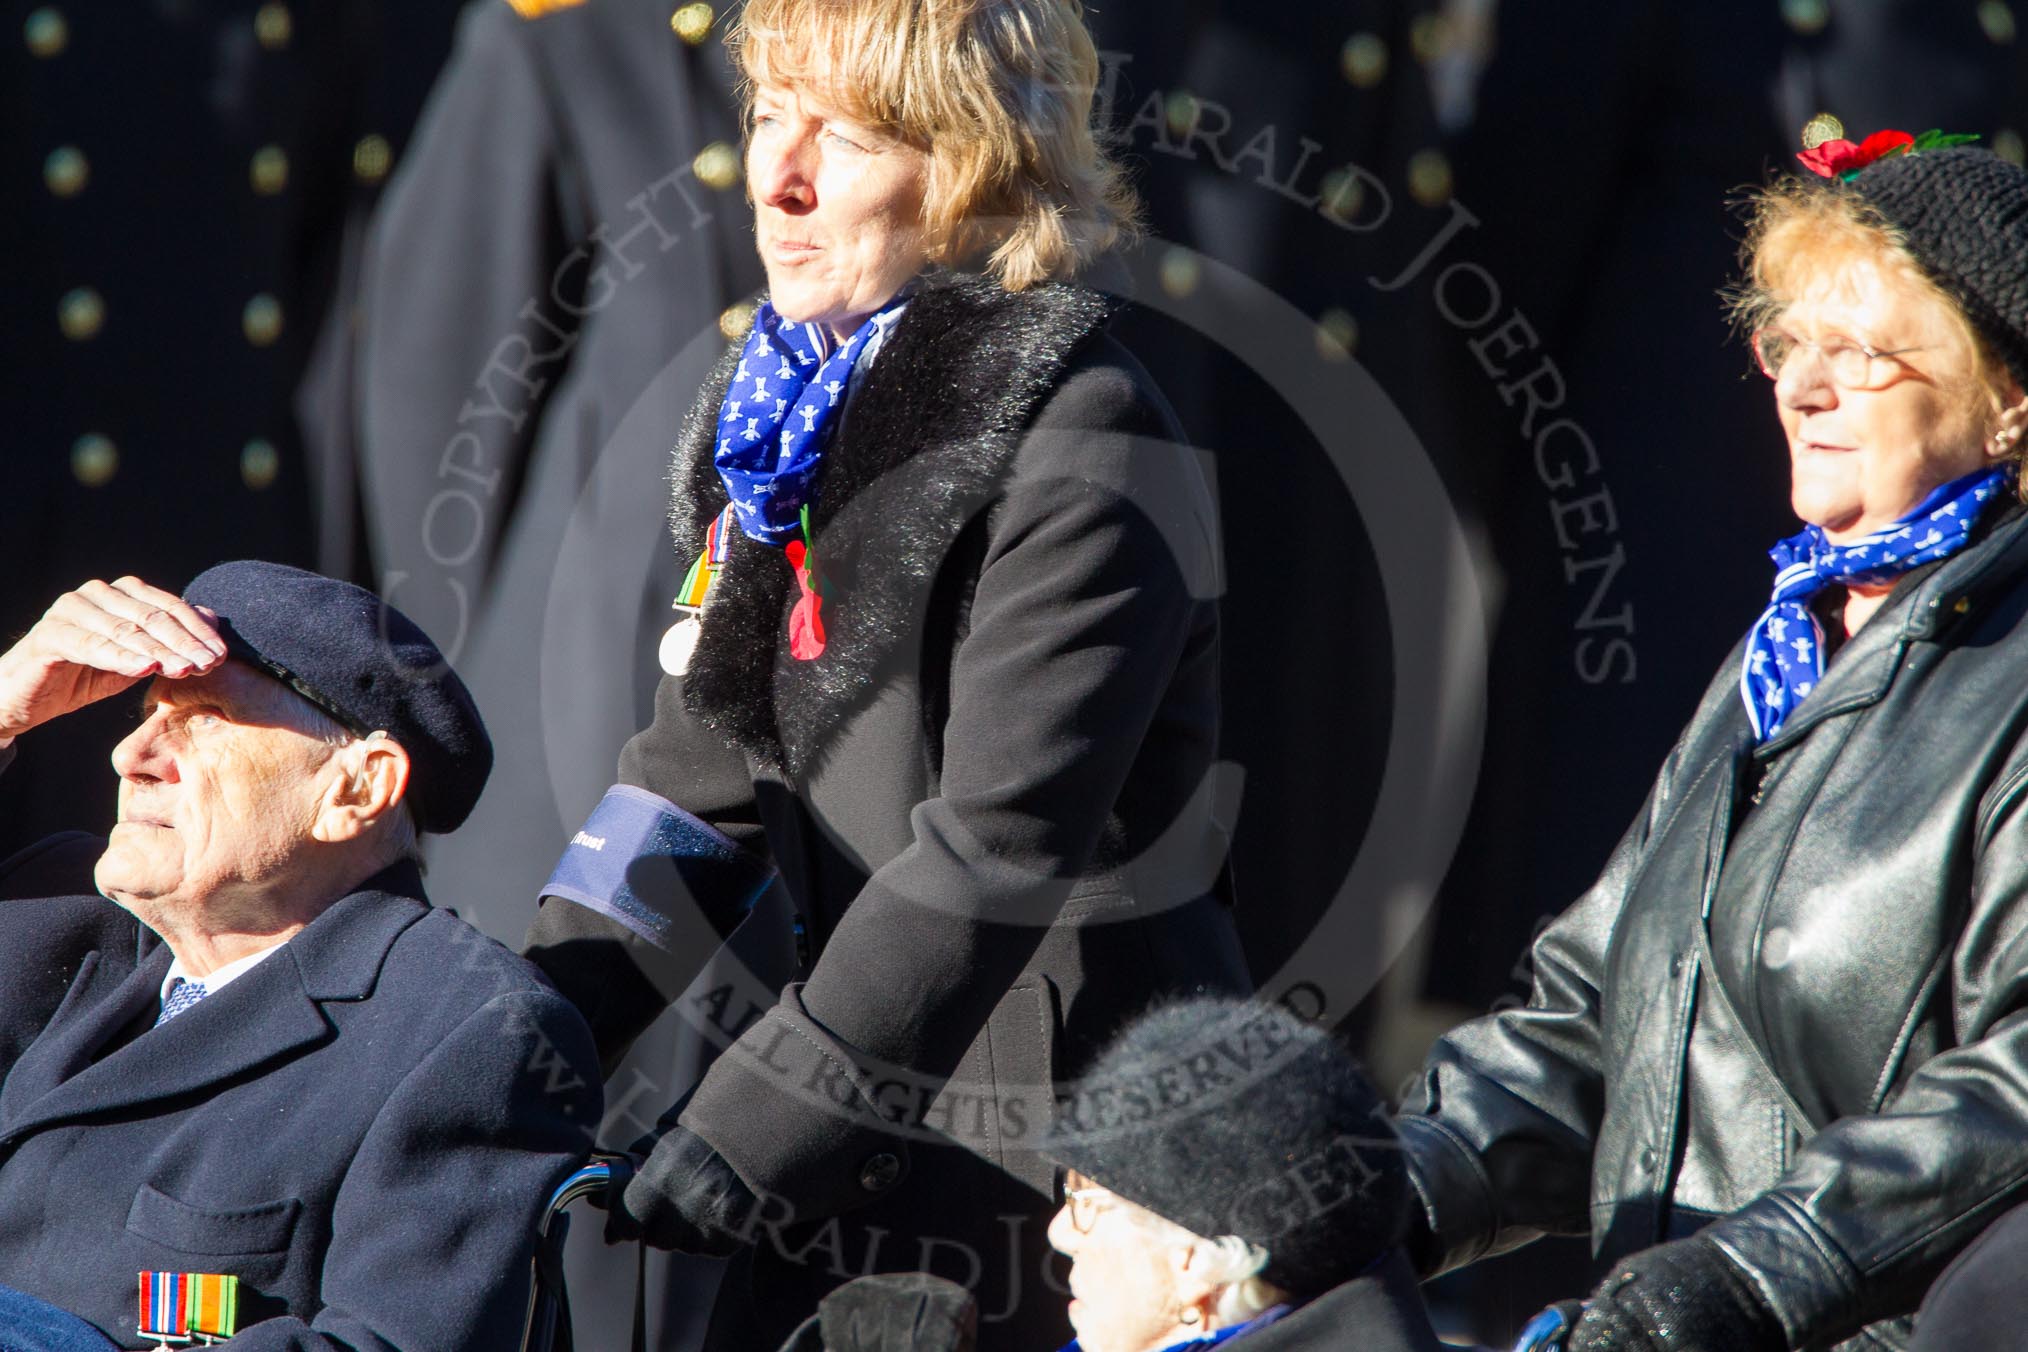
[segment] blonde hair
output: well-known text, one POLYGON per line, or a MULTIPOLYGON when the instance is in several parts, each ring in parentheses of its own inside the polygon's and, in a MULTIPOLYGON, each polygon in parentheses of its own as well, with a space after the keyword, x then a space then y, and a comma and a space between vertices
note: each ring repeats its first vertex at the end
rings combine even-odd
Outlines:
POLYGON ((1748 230, 1741 248, 1742 282, 1726 294, 1731 320, 1744 336, 1775 322, 1809 282, 1856 262, 1870 262, 1894 282, 1939 306, 1972 359, 1972 370, 1961 373, 1968 409, 1983 404, 1992 418, 1997 419, 2014 378, 1996 349, 1978 332, 1963 304, 1922 267, 1906 233, 1854 192, 1787 176, 1747 196, 1748 230))
POLYGON ((932 264, 985 270, 1011 292, 1071 275, 1099 253, 1138 234, 1138 203, 1117 162, 1101 147, 1091 122, 1099 66, 1079 0, 748 0, 727 40, 742 74, 742 101, 750 109, 759 86, 797 88, 844 114, 928 153, 923 222, 932 264))

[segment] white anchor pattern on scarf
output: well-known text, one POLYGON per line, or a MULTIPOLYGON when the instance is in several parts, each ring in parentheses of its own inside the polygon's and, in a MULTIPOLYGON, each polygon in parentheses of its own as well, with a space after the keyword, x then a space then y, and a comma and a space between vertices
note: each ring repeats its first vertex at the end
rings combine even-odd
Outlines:
POLYGON ((798 533, 801 509, 813 501, 825 443, 858 359, 881 340, 908 300, 904 293, 871 315, 842 345, 835 346, 822 326, 783 320, 768 301, 759 305, 734 378, 722 403, 714 461, 743 534, 776 547, 787 544, 798 533))
POLYGON ((1885 583, 1920 565, 1953 554, 1965 544, 1987 506, 2015 482, 2013 465, 1984 468, 1936 488, 1916 507, 1889 526, 1847 545, 1832 544, 1814 523, 1768 550, 1778 569, 1771 602, 1749 634, 1741 675, 1741 693, 1758 742, 1768 741, 1823 678, 1825 635, 1807 600, 1828 585, 1885 583))

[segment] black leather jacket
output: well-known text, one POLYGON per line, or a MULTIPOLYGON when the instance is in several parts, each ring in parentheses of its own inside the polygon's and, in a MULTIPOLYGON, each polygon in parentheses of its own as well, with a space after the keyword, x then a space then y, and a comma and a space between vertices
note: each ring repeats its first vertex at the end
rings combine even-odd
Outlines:
POLYGON ((1911 574, 1833 658, 1822 682, 1772 741, 1755 748, 1738 693, 1739 650, 1726 660, 1598 883, 1539 937, 1529 1004, 1468 1023, 1436 1046, 1402 1127, 1430 1226, 1417 1255, 1428 1272, 1454 1267, 1545 1233, 1587 1233, 1611 1257, 1702 1227, 1754 1276, 1798 1348, 1900 1348, 1924 1288, 1987 1221, 2028 1192, 2028 526, 2028 514, 2014 507, 1960 554, 1911 574))

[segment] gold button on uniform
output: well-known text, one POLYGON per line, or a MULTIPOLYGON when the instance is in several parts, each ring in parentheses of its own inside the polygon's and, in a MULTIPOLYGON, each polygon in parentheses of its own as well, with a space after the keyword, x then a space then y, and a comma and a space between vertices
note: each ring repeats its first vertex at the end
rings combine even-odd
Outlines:
POLYGON ((1424 207, 1441 206, 1450 200, 1453 188, 1452 170, 1447 158, 1441 151, 1432 148, 1419 151, 1409 160, 1407 173, 1411 195, 1424 207))
POLYGON ((1386 74, 1388 65, 1388 49, 1383 39, 1370 31, 1353 34, 1345 43, 1341 51, 1341 67, 1346 79, 1358 88, 1371 88, 1379 84, 1386 74))
POLYGON ((275 195, 285 191, 288 182, 289 166, 287 155, 279 146, 267 145, 256 151, 249 164, 249 179, 253 191, 260 195, 275 195))
POLYGON ((66 49, 69 37, 67 23, 60 12, 52 7, 43 7, 30 12, 24 24, 24 37, 30 53, 40 58, 54 58, 66 49))
POLYGON ((1329 171, 1320 182, 1320 212, 1329 218, 1348 223, 1356 222, 1364 201, 1365 189, 1357 174, 1345 167, 1329 171))
POLYGON ((240 471, 243 481, 249 489, 259 491, 270 487, 277 477, 279 468, 279 453, 272 443, 263 438, 255 438, 246 443, 240 455, 240 471))
POLYGON ((376 133, 361 138, 355 145, 353 155, 353 172, 359 180, 366 183, 378 183, 386 177, 391 167, 392 153, 390 144, 384 136, 376 133))
POLYGON ((105 307, 102 297, 91 287, 79 287, 68 292, 60 299, 58 316, 60 329, 66 337, 74 341, 84 341, 96 336, 103 326, 105 315, 105 307))
POLYGON ((757 307, 752 303, 742 302, 727 308, 719 317, 719 330, 727 340, 734 341, 744 338, 751 329, 757 307))
POLYGON ((74 146, 62 146, 51 152, 45 161, 44 171, 46 183, 51 193, 62 198, 69 198, 81 192, 86 185, 89 175, 88 161, 82 152, 74 146))
POLYGON ((269 50, 279 50, 288 46, 293 34, 292 16, 286 5, 276 0, 271 0, 256 11, 254 18, 255 34, 261 46, 269 50))
POLYGON ((1165 101, 1164 110, 1166 124, 1171 135, 1179 138, 1187 135, 1195 125, 1199 115, 1199 104, 1195 95, 1187 91, 1179 91, 1170 95, 1165 101))
POLYGON ((1319 354, 1327 360, 1345 360, 1350 358, 1357 346, 1358 328, 1355 318, 1343 308, 1333 308, 1325 311, 1318 317, 1317 346, 1319 354))
POLYGON ((276 298, 267 293, 260 293, 251 298, 244 307, 242 319, 243 332, 248 342, 257 347, 270 346, 279 336, 283 326, 282 307, 276 298))
POLYGON ((2002 0, 1984 0, 1978 6, 1977 15, 1982 28, 1991 41, 1997 44, 2012 44, 2016 35, 2016 21, 2011 7, 2002 0))
POLYGON ((74 443, 71 454, 71 468, 76 479, 86 487, 98 488, 110 481, 118 467, 118 452, 113 442, 101 434, 92 433, 82 436, 74 443))
POLYGON ((723 191, 731 188, 739 181, 740 173, 739 155, 732 146, 722 141, 707 144, 693 159, 692 169, 698 181, 713 189, 723 191))
POLYGON ((1781 0, 1781 10, 1784 20, 1796 34, 1808 36, 1821 32, 1827 25, 1830 19, 1828 0, 1781 0))
POLYGON ((702 43, 708 35, 715 18, 713 7, 706 3, 693 3, 684 5, 674 11, 671 17, 671 29, 686 42, 694 46, 702 43))
POLYGON ((1454 43, 1449 22, 1440 14, 1424 14, 1415 19, 1410 28, 1410 44, 1416 59, 1427 66, 1446 53, 1454 43))
POLYGON ((1802 129, 1801 143, 1804 150, 1813 150, 1830 141, 1845 138, 1845 131, 1841 120, 1829 112, 1820 112, 1809 120, 1802 129))
POLYGON ((1199 259, 1191 252, 1182 248, 1171 248, 1164 254, 1159 267, 1159 281, 1164 291, 1171 296, 1179 299, 1187 297, 1196 290, 1201 281, 1202 269, 1199 259))

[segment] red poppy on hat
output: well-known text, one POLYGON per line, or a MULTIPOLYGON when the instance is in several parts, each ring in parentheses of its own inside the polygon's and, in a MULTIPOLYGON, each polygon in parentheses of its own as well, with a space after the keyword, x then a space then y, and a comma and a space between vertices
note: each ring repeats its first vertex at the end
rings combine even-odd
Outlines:
POLYGON ((1913 153, 1969 143, 1978 139, 1976 135, 1943 133, 1939 130, 1930 130, 1918 135, 1896 130, 1877 131, 1858 144, 1844 139, 1832 139, 1799 153, 1797 157, 1806 168, 1824 177, 1848 181, 1868 166, 1891 155, 1913 153))

